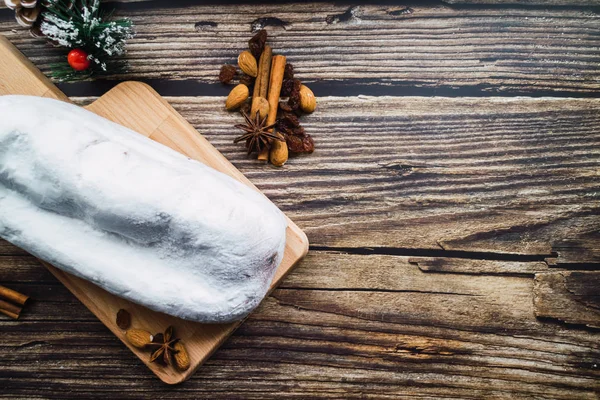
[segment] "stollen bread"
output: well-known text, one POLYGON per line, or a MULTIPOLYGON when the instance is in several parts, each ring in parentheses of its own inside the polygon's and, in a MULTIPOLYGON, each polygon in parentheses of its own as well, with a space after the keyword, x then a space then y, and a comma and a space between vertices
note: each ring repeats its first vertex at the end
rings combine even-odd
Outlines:
POLYGON ((63 270, 90 281, 112 293, 157 311, 194 321, 216 323, 240 320, 257 306, 266 294, 275 272, 282 259, 285 245, 287 218, 265 196, 232 178, 132 131, 76 106, 55 100, 28 96, 0 96, 0 237, 63 270))

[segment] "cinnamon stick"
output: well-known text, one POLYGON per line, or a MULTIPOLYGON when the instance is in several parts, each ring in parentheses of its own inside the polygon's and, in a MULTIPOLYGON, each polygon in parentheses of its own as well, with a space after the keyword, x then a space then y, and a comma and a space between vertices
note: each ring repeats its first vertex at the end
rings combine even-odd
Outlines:
POLYGON ((12 304, 3 300, 0 300, 0 313, 4 314, 14 319, 18 319, 21 311, 22 311, 22 307, 12 304))
MULTIPOLYGON (((269 124, 275 123, 279 102, 280 94, 282 86, 286 63, 286 57, 282 56, 278 56, 277 64, 273 59, 272 71, 273 70, 277 71, 271 75, 272 77, 270 84, 269 95, 269 116, 267 122, 269 124), (274 116, 271 118, 271 113, 274 116)), ((271 163, 276 166, 282 166, 288 160, 288 150, 286 142, 273 140, 269 155, 271 163)), ((283 135, 277 132, 277 136, 283 139, 283 135)))
POLYGON ((272 58, 272 50, 269 45, 265 45, 264 49, 260 57, 258 67, 258 74, 255 83, 253 94, 253 108, 254 106, 254 100, 260 97, 266 98, 267 96, 270 74, 272 58))
MULTIPOLYGON (((272 56, 271 70, 269 82, 268 95, 267 99, 269 103, 269 112, 267 120, 267 125, 274 124, 276 120, 284 74, 286 62, 286 57, 281 55, 272 56)), ((264 161, 268 160, 269 156, 269 149, 263 149, 257 159, 264 161)), ((274 146, 282 144, 275 140, 274 146)))
POLYGON ((29 297, 25 295, 13 290, 0 285, 0 299, 2 299, 22 306, 25 304, 29 297))
POLYGON ((272 56, 271 72, 269 84, 268 96, 267 99, 269 103, 269 113, 267 123, 271 124, 275 123, 278 109, 280 96, 283 80, 286 62, 286 57, 281 55, 272 56))

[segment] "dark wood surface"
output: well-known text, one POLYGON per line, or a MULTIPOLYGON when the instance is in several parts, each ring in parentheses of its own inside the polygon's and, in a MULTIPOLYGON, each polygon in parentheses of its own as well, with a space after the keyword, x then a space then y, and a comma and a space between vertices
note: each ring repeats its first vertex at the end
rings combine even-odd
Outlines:
MULTIPOLYGON (((117 14, 131 17, 139 34, 129 45, 130 72, 103 80, 59 85, 77 103, 85 105, 123 79, 146 80, 301 227, 307 232, 312 246, 308 257, 191 380, 175 388, 162 384, 33 257, 0 240, 0 282, 34 298, 19 321, 0 320, 0 398, 147 398, 174 399, 287 398, 519 398, 596 399, 600 394, 600 124, 600 7, 589 1, 531 1, 520 5, 488 0, 491 5, 434 2, 297 3, 237 4, 229 0, 221 3, 177 1, 117 3, 117 14), (282 26, 270 26, 273 49, 287 55, 319 98, 318 110, 303 122, 318 144, 315 154, 292 158, 282 170, 256 163, 232 142, 238 117, 222 110, 227 89, 215 81, 221 63, 232 63, 250 35, 251 24, 264 17, 279 18, 282 26)), ((19 31, 8 9, 0 9, 0 30, 46 73, 61 53, 19 31)))

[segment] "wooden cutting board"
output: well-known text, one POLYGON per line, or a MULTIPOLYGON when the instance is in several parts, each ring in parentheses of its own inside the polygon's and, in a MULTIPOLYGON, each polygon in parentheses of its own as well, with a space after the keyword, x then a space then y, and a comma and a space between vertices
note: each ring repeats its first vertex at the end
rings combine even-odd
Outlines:
MULTIPOLYGON (((43 263, 48 269, 163 381, 169 384, 179 383, 189 378, 208 357, 219 347, 241 322, 226 324, 203 324, 186 321, 150 310, 113 295, 88 282, 43 263), (163 331, 168 325, 173 325, 177 336, 186 344, 192 365, 188 371, 178 373, 175 369, 149 363, 149 353, 135 348, 128 344, 123 331, 116 326, 116 312, 123 307, 132 314, 132 326, 155 333, 163 331)), ((122 125, 231 176, 257 190, 255 186, 149 86, 136 82, 123 82, 85 108, 95 113, 122 125)), ((0 95, 19 94, 47 97, 68 101, 68 98, 4 37, 0 35, 0 95)), ((308 238, 288 217, 287 241, 284 257, 277 271, 271 289, 275 288, 289 271, 305 256, 308 250, 308 238)), ((222 103, 215 101, 215 107, 222 107, 222 103)))

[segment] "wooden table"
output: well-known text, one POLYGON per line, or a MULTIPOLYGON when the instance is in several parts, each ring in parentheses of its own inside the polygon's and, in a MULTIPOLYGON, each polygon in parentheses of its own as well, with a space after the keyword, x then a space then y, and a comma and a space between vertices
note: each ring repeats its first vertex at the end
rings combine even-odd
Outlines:
MULTIPOLYGON (((594 0, 534 0, 520 6, 492 0, 470 2, 506 4, 450 4, 439 2, 292 3, 241 5, 226 0, 212 4, 184 0, 178 1, 119 3, 117 14, 131 17, 139 33, 129 46, 130 72, 104 80, 59 85, 77 103, 86 104, 123 79, 138 79, 151 84, 231 161, 307 232, 312 244, 308 257, 192 379, 176 388, 164 385, 32 257, 5 242, 0 242, 0 282, 35 298, 19 321, 0 319, 0 397, 43 398, 263 399, 268 398, 525 398, 596 399, 600 393, 600 7, 594 0), (286 54, 300 77, 319 97, 319 109, 304 122, 318 144, 315 154, 292 158, 283 169, 260 165, 232 143, 237 116, 221 109, 227 90, 215 81, 219 66, 233 61, 249 37, 252 23, 269 22, 273 48, 286 54)), ((0 8, 0 30, 44 71, 62 56, 55 50, 19 31, 10 11, 0 8)))

